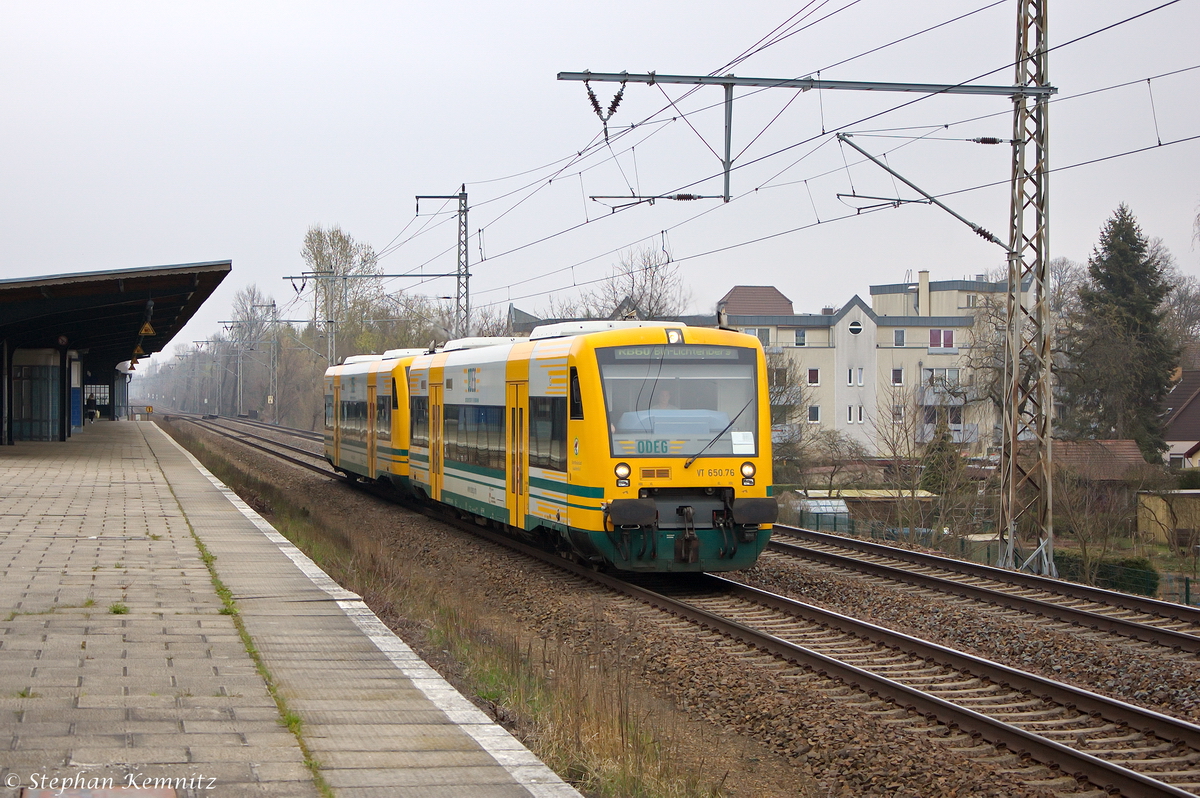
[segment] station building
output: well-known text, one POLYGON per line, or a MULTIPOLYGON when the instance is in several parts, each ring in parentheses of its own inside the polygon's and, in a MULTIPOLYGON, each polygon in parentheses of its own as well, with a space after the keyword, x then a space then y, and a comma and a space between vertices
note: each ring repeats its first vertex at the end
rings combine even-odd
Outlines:
POLYGON ((137 359, 163 350, 232 269, 230 260, 210 262, 0 280, 0 445, 10 445, 18 441, 64 441, 83 427, 92 396, 98 417, 114 421, 128 415, 128 381, 137 359))

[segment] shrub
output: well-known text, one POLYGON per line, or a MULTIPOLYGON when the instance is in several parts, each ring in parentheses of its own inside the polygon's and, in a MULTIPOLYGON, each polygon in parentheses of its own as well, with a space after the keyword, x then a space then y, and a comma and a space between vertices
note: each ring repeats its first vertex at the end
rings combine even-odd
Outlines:
MULTIPOLYGON (((1129 557, 1120 559, 1102 559, 1095 567, 1095 577, 1094 584, 1098 587, 1149 596, 1156 596, 1159 583, 1159 573, 1151 561, 1143 557, 1129 557)), ((1082 557, 1075 552, 1055 550, 1054 558, 1060 577, 1072 581, 1086 583, 1082 557)))

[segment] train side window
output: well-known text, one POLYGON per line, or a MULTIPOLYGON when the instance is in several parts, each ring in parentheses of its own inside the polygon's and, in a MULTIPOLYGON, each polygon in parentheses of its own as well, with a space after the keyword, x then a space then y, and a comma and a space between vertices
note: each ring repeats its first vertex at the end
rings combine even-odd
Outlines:
POLYGON ((567 439, 566 428, 566 400, 562 397, 529 397, 529 466, 566 472, 567 439))
POLYGON ((580 420, 584 419, 584 412, 579 379, 576 367, 570 367, 570 419, 575 420, 580 420))
POLYGON ((428 397, 410 397, 410 431, 411 445, 417 447, 429 447, 429 408, 428 397))

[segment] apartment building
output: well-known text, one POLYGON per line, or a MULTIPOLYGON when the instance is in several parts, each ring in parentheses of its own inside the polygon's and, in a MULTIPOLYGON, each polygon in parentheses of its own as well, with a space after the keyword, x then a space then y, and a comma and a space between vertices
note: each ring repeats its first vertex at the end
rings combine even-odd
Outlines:
POLYGON ((944 419, 956 442, 973 454, 984 454, 992 445, 998 416, 987 401, 980 401, 967 363, 976 313, 983 308, 1003 304, 1007 285, 984 278, 930 282, 928 271, 920 271, 917 281, 870 287, 871 305, 856 295, 840 308, 825 307, 817 313, 795 313, 791 301, 772 286, 735 286, 717 303, 730 325, 761 339, 774 368, 787 369, 773 374, 771 379, 796 381, 803 389, 804 402, 789 413, 775 408, 776 425, 803 424, 840 431, 879 455, 900 454, 896 449, 902 438, 919 445, 931 439, 937 424, 944 419))

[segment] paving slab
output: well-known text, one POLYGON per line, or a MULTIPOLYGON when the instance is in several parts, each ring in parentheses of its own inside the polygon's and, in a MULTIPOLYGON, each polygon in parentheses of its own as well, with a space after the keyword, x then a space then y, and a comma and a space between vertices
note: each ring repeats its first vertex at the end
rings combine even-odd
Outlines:
POLYGON ((314 796, 318 793, 297 738, 282 724, 278 709, 211 581, 192 532, 214 556, 217 575, 233 593, 241 618, 279 693, 303 722, 305 743, 335 795, 362 798, 381 795, 563 798, 579 796, 514 739, 453 689, 375 617, 357 595, 341 588, 155 425, 149 422, 103 422, 90 425, 65 443, 24 442, 0 448, 0 798, 34 793, 34 779, 112 777, 118 786, 132 779, 192 779, 179 796, 314 796))

